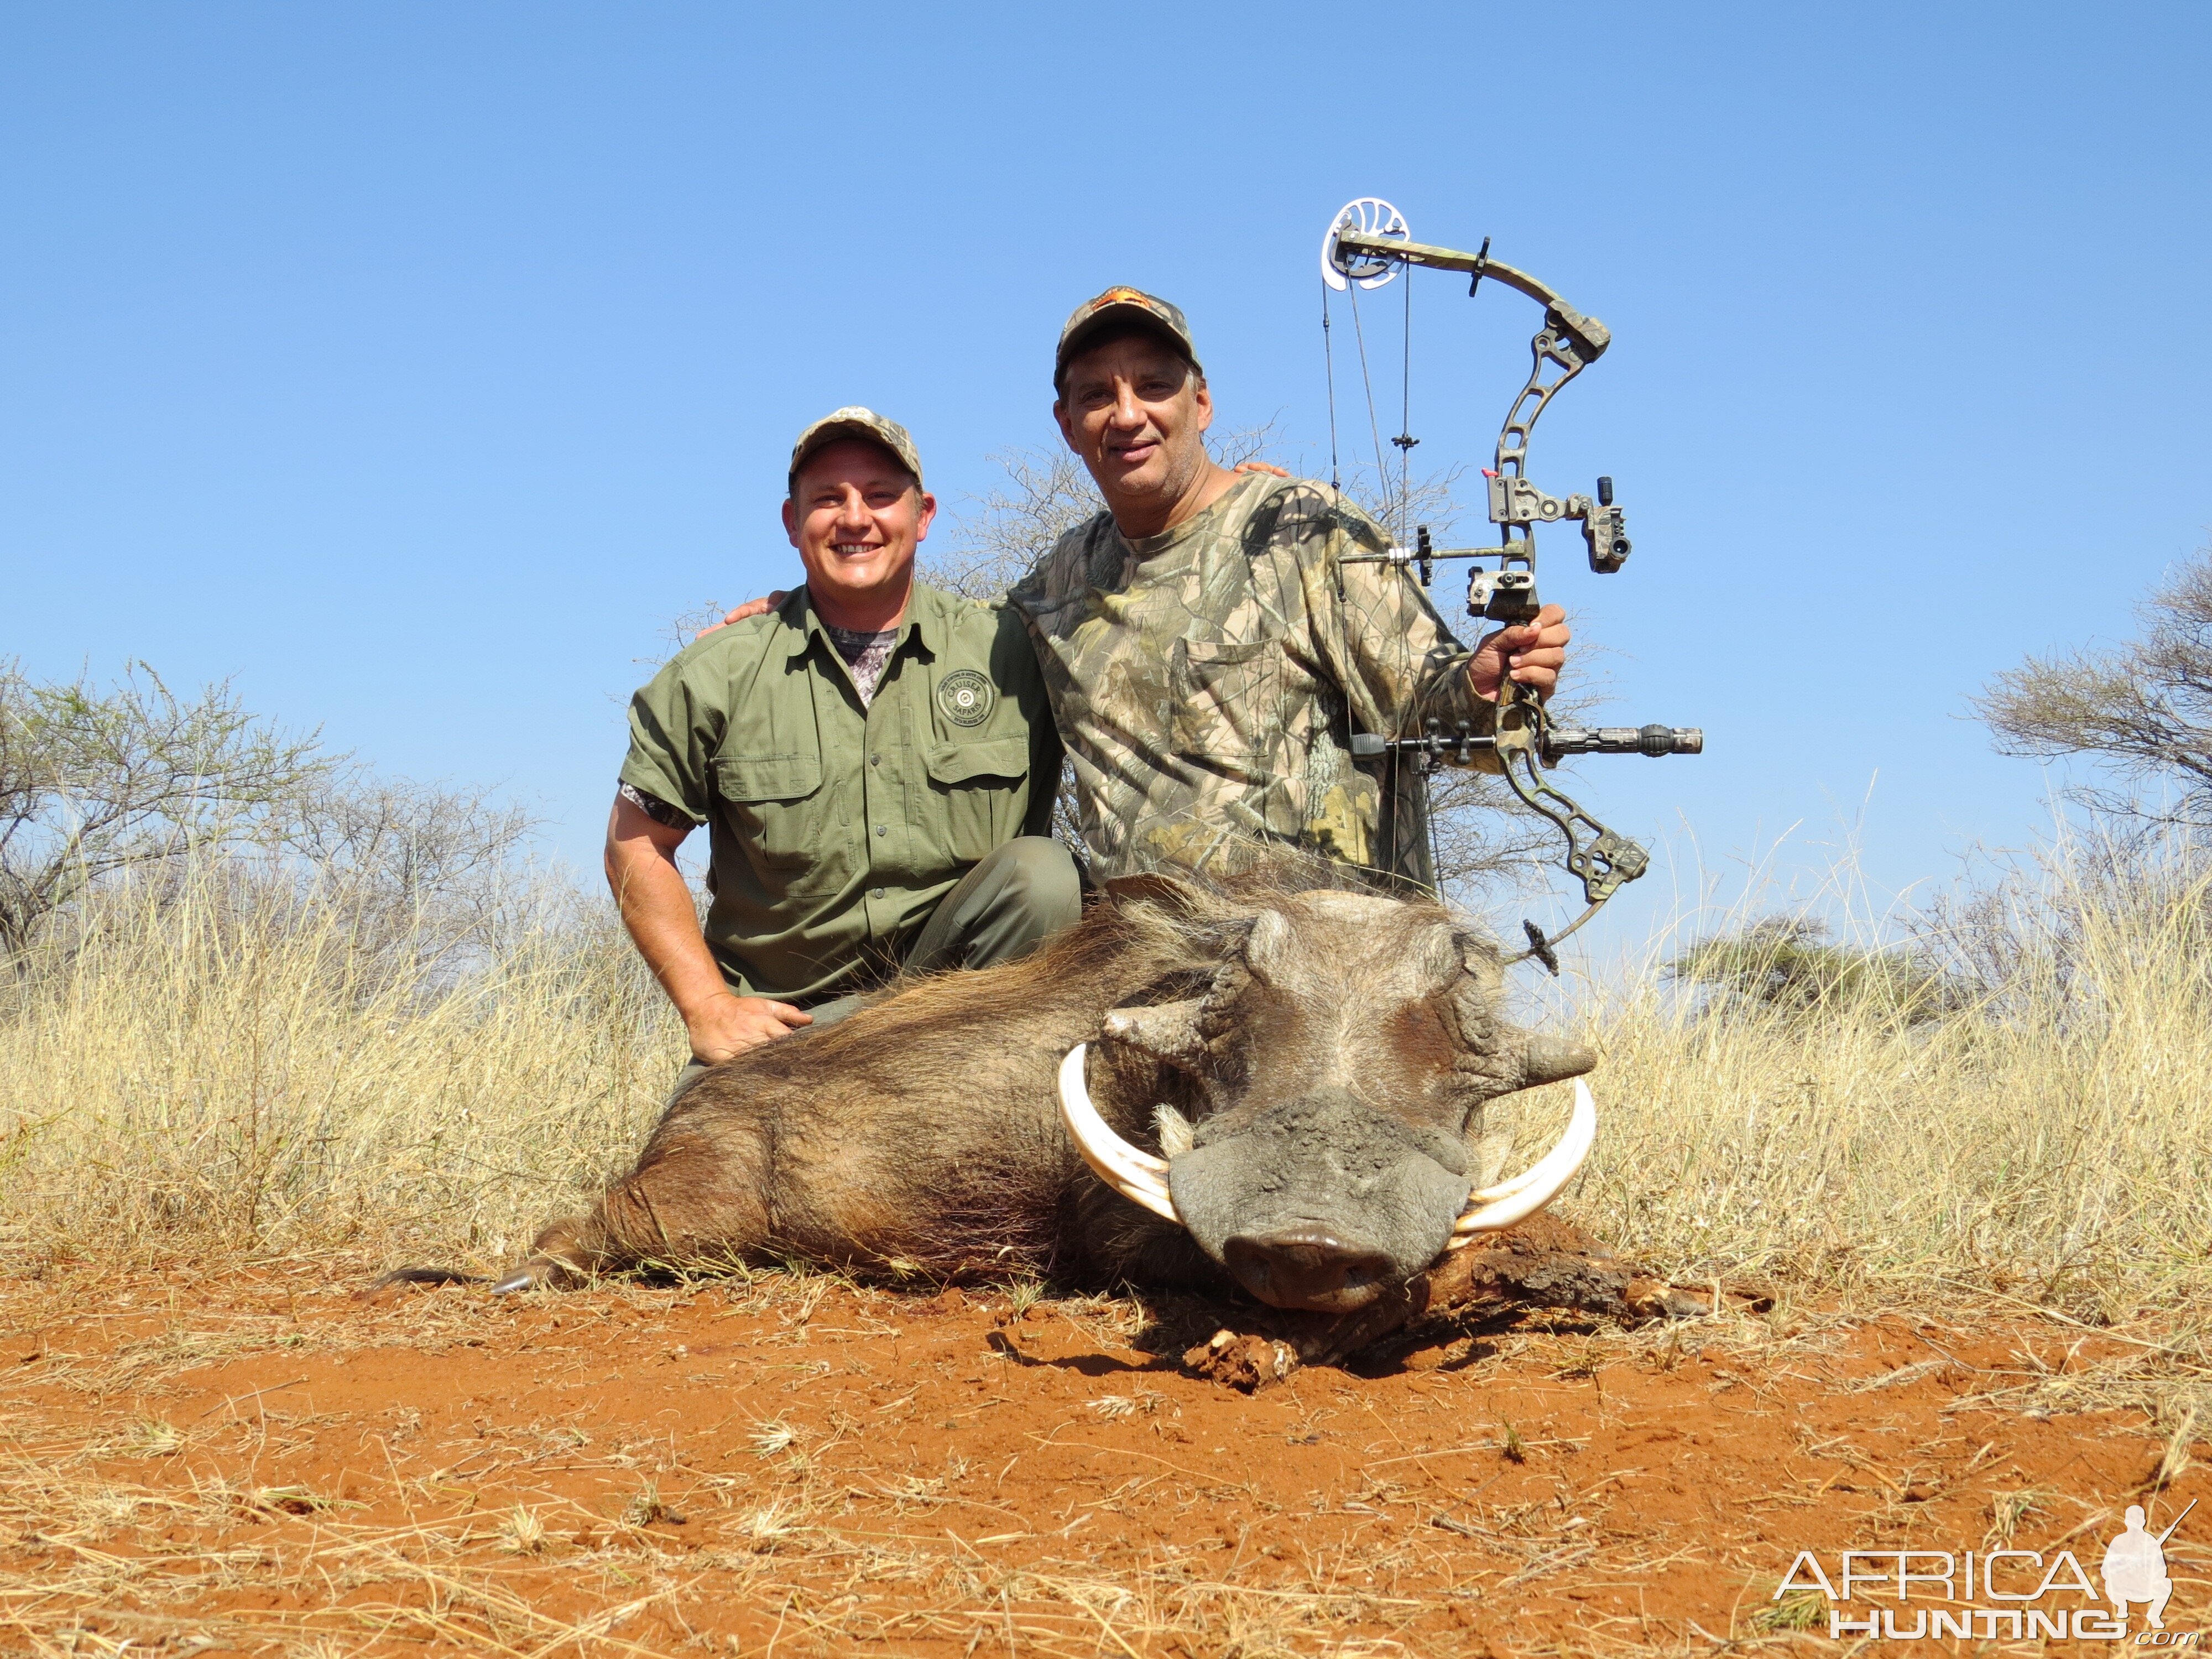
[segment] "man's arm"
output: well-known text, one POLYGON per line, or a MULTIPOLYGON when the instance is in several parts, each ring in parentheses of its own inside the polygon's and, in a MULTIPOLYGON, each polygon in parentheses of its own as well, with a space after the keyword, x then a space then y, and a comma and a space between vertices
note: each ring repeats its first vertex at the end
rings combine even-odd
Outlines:
MULTIPOLYGON (((1415 730, 1425 719, 1437 718, 1448 731, 1462 723, 1478 735, 1493 730, 1497 704, 1507 678, 1547 698, 1556 685, 1571 636, 1561 608, 1547 605, 1531 624, 1510 626, 1483 637, 1471 653, 1460 647, 1410 574, 1376 562, 1344 563, 1345 556, 1372 553, 1388 545, 1389 538, 1358 510, 1340 504, 1329 512, 1297 511, 1285 527, 1298 548, 1316 645, 1335 665, 1356 722, 1365 730, 1392 735, 1415 730)), ((1478 761, 1480 769, 1495 769, 1495 762, 1478 761)))
POLYGON ((726 613, 722 619, 698 631, 694 636, 695 641, 726 628, 778 608, 788 595, 788 590, 775 590, 763 598, 757 598, 746 601, 726 613))
POLYGON ((702 933, 688 884, 676 862, 676 850, 690 833, 689 824, 661 824, 626 798, 617 796, 609 823, 604 854, 605 873, 626 928, 646 963, 685 1022, 694 1058, 713 1064, 811 1023, 811 1016, 787 1003, 735 994, 724 981, 702 933))

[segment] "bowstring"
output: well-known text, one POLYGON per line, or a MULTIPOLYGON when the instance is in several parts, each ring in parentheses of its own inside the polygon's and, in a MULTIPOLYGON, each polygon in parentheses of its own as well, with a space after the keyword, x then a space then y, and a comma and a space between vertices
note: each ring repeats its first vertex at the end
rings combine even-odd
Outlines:
POLYGON ((1364 392, 1370 420, 1370 434, 1376 461, 1377 484, 1387 493, 1387 463, 1382 456, 1378 420, 1376 411, 1371 378, 1364 344, 1364 331, 1358 300, 1358 283, 1354 279, 1347 287, 1355 327, 1355 339, 1358 343, 1364 392))
MULTIPOLYGON (((1409 264, 1399 271, 1404 288, 1404 308, 1401 337, 1401 430, 1397 444, 1401 453, 1400 524, 1399 543, 1401 547, 1413 545, 1410 531, 1410 453, 1415 441, 1411 438, 1410 406, 1411 319, 1413 271, 1409 264)), ((1441 898, 1441 843, 1430 772, 1421 772, 1418 777, 1417 801, 1411 804, 1421 820, 1419 830, 1427 842, 1431 860, 1429 870, 1430 884, 1441 898)), ((1402 825, 1396 832, 1401 842, 1407 838, 1402 825)), ((1398 751, 1392 750, 1394 763, 1398 751)), ((1396 781, 1394 764, 1394 792, 1396 781)))
MULTIPOLYGON (((1433 888, 1439 870, 1441 848, 1425 775, 1416 770, 1411 791, 1401 769, 1409 763, 1395 749, 1388 750, 1384 770, 1390 800, 1391 843, 1389 863, 1393 869, 1403 869, 1416 837, 1426 841, 1431 857, 1430 885, 1433 888), (1406 823, 1409 814, 1419 817, 1419 828, 1406 823)), ((1389 488, 1387 462, 1383 457, 1370 368, 1365 351, 1356 279, 1347 285, 1353 318, 1364 394, 1368 408, 1378 484, 1387 496, 1389 488)), ((1401 429, 1410 432, 1410 322, 1411 270, 1400 272, 1407 287, 1401 373, 1401 429)), ((1401 476, 1396 515, 1400 520, 1399 545, 1407 545, 1410 446, 1401 446, 1401 476)), ((1336 483, 1335 434, 1332 366, 1330 384, 1333 483, 1336 483)), ((1418 682, 1409 654, 1404 666, 1408 685, 1418 682)), ((1328 337, 1327 284, 1323 285, 1325 347, 1328 337)), ((1411 571, 1401 573, 1401 580, 1412 583, 1411 571)))
MULTIPOLYGON (((1386 751, 1384 787, 1389 794, 1391 835, 1388 868, 1404 870, 1415 837, 1426 841, 1430 855, 1429 884, 1433 890, 1441 867, 1441 843, 1429 789, 1422 786, 1407 791, 1402 769, 1409 763, 1395 749, 1386 751), (1407 824, 1408 813, 1419 818, 1419 827, 1407 824)), ((1378 484, 1388 491, 1387 462, 1383 459, 1370 370, 1365 352, 1356 279, 1346 287, 1352 307, 1364 397, 1368 406, 1378 484)), ((1328 284, 1323 283, 1322 318, 1331 447, 1331 489, 1341 492, 1339 438, 1334 383, 1333 338, 1328 284)), ((1411 270, 1400 272, 1407 288, 1401 369, 1401 430, 1410 434, 1410 361, 1411 270)), ((1407 528, 1410 509, 1409 445, 1401 445, 1401 486, 1397 502, 1401 546, 1407 544, 1407 528)), ((1403 666, 1409 685, 1416 680, 1410 655, 1403 666)), ((1417 771, 1413 781, 1425 787, 1428 780, 1417 771)), ((1411 582, 1410 572, 1401 578, 1411 582)))
POLYGON ((1401 366, 1401 422, 1400 437, 1395 441, 1401 451, 1400 546, 1411 546, 1409 470, 1410 453, 1414 442, 1410 432, 1410 350, 1413 274, 1410 265, 1399 273, 1404 286, 1403 359, 1401 366))
POLYGON ((1323 334, 1325 369, 1328 389, 1328 409, 1330 434, 1332 489, 1340 493, 1340 478, 1339 467, 1337 421, 1334 403, 1333 365, 1333 349, 1328 301, 1329 287, 1325 280, 1322 290, 1322 325, 1323 334))

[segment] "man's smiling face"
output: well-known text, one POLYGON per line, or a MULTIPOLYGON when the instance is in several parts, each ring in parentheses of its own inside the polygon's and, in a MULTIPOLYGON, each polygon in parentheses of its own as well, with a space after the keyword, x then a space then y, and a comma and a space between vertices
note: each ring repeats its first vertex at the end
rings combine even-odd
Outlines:
POLYGON ((1062 395, 1053 409, 1065 439, 1083 461, 1118 517, 1121 505, 1170 501, 1182 494, 1207 464, 1202 440, 1213 412, 1205 383, 1180 353, 1153 331, 1136 331, 1116 335, 1084 350, 1068 362, 1062 395))
POLYGON ((876 621, 874 614, 889 607, 892 619, 904 605, 916 550, 933 519, 937 505, 887 449, 862 439, 842 439, 822 447, 805 459, 783 509, 784 526, 806 569, 810 589, 824 617, 841 626, 889 626, 890 618, 876 621))

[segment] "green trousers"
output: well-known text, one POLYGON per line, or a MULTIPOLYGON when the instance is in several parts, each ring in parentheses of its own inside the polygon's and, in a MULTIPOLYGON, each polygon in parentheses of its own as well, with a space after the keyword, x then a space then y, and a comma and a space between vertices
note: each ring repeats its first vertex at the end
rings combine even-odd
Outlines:
MULTIPOLYGON (((1074 923, 1081 915, 1081 884, 1075 861, 1066 847, 1051 838, 1024 836, 1006 842, 987 855, 941 900, 902 960, 902 972, 924 973, 958 968, 982 968, 1019 958, 1049 935, 1074 923)), ((835 1024, 855 1012, 868 994, 861 992, 812 1007, 811 1030, 835 1024)), ((682 1069, 668 1097, 671 1103, 710 1068, 695 1058, 682 1069)))

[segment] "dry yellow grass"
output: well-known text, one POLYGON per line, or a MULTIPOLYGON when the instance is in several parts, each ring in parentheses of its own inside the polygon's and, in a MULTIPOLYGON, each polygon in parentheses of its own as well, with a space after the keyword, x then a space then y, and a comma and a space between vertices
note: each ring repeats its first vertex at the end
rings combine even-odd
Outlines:
POLYGON ((320 903, 204 870, 166 893, 108 895, 91 925, 17 988, 0 1028, 0 1237, 32 1253, 161 1255, 182 1247, 258 1254, 353 1244, 373 1252, 441 1251, 485 1262, 520 1247, 542 1219, 591 1190, 635 1148, 681 1059, 683 1031, 617 929, 538 896, 486 946, 416 963, 353 903, 320 903))
POLYGON ((2212 1285, 2212 872, 2167 851, 2071 839, 1923 927, 1935 961, 1960 970, 1941 1009, 1910 1018, 1881 983, 1797 1008, 1750 1003, 1703 1012, 1651 963, 1610 995, 1588 994, 1582 1016, 1603 1054, 1604 1133, 1575 1202, 1577 1215, 1620 1246, 1688 1276, 1742 1271, 1832 1291, 1996 1293, 2100 1325, 2142 1313, 2188 1311, 2212 1285))
MULTIPOLYGON (((1978 984, 1936 1018, 1909 1023, 1879 998, 1837 996, 1808 1010, 1748 1006, 1717 1018, 1658 971, 1668 949, 1571 1009, 1603 1049, 1600 1149, 1568 1208, 1618 1244, 1682 1275, 1747 1271, 1819 1290, 1972 1287, 2101 1322, 2202 1300, 2212 1242, 2212 931, 2206 877, 2155 854, 2075 844, 1994 896, 1948 942, 1982 957, 1978 984)), ((537 901, 475 948, 475 969, 414 962, 345 903, 316 904, 210 872, 164 896, 112 894, 74 945, 16 987, 0 1019, 0 1228, 17 1251, 161 1253, 179 1247, 273 1252, 344 1245, 392 1256, 431 1253, 489 1266, 586 1193, 635 1148, 682 1054, 682 1035, 619 934, 586 907, 537 901)), ((1526 1145, 1558 1111, 1540 1098, 1517 1109, 1526 1145)))

